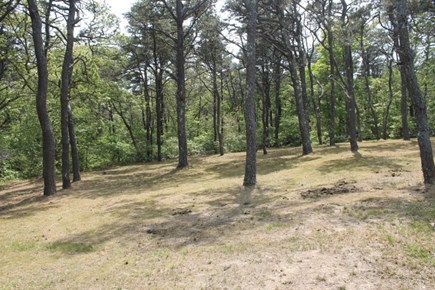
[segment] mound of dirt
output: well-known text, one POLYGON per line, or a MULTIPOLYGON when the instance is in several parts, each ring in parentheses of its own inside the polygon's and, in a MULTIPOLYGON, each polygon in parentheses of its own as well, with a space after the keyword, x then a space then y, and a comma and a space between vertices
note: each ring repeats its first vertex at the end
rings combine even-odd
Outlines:
POLYGON ((326 196, 355 192, 359 189, 354 185, 352 185, 356 182, 352 181, 353 182, 345 181, 338 181, 334 186, 330 187, 324 187, 313 189, 306 191, 300 193, 301 197, 305 199, 308 198, 318 198, 326 196))

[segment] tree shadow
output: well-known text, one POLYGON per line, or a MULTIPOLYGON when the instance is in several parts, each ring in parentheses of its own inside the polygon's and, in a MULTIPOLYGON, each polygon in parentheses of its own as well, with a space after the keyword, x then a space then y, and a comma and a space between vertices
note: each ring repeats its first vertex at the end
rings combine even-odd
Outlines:
MULTIPOLYGON (((222 190, 218 198, 205 202, 208 207, 201 209, 191 208, 187 211, 180 211, 176 208, 162 206, 158 201, 157 197, 153 200, 114 205, 104 212, 116 217, 116 221, 91 230, 71 235, 66 238, 53 241, 53 250, 69 255, 82 253, 81 249, 94 249, 101 245, 114 239, 141 244, 145 240, 150 239, 159 247, 167 247, 178 249, 191 245, 202 244, 214 245, 220 243, 222 237, 234 234, 233 229, 236 224, 247 222, 244 230, 248 230, 261 225, 248 222, 254 219, 259 220, 265 217, 265 211, 261 207, 272 202, 274 198, 267 195, 264 190, 253 187, 235 187, 222 190), (79 250, 71 252, 76 246, 79 250)), ((269 219, 273 215, 272 210, 266 214, 269 219)), ((201 192, 196 195, 204 195, 208 192, 201 192)))
POLYGON ((396 142, 377 141, 379 142, 372 143, 374 142, 368 143, 363 143, 362 149, 365 151, 372 152, 376 152, 385 151, 390 152, 405 151, 409 151, 418 150, 418 142, 414 140, 409 141, 401 140, 393 140, 396 142))
POLYGON ((31 181, 26 185, 20 185, 15 189, 12 187, 0 192, 0 218, 7 219, 15 219, 32 216, 37 213, 56 207, 52 202, 54 196, 43 196, 42 194, 43 188, 39 181, 31 181))
POLYGON ((355 153, 354 155, 348 158, 343 158, 332 160, 326 161, 316 169, 319 171, 325 173, 335 172, 342 171, 357 171, 363 169, 379 170, 382 169, 400 169, 404 166, 396 162, 394 158, 379 156, 374 157, 370 156, 364 156, 359 153, 355 153))

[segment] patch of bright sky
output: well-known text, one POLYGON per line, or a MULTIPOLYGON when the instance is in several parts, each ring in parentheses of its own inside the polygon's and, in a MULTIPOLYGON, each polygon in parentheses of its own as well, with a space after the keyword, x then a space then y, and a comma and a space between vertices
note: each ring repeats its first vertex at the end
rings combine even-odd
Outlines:
MULTIPOLYGON (((133 4, 137 2, 139 0, 105 0, 107 4, 111 7, 111 11, 120 19, 120 23, 121 29, 124 32, 127 25, 127 22, 124 16, 125 13, 129 12, 133 4)), ((225 0, 218 0, 216 5, 216 9, 218 13, 222 13, 221 10, 225 2, 225 0)))

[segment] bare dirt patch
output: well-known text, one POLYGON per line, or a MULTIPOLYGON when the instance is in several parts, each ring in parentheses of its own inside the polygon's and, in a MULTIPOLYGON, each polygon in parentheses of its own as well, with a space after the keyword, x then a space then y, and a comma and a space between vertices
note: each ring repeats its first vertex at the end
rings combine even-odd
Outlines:
POLYGON ((317 147, 312 156, 300 156, 298 148, 271 150, 267 156, 258 155, 258 186, 254 188, 241 187, 244 153, 194 158, 190 161, 193 167, 180 171, 174 170, 176 164, 171 162, 122 167, 84 174, 83 181, 53 197, 40 198, 40 182, 23 182, 4 187, 0 193, 0 289, 430 289, 435 283, 435 188, 422 187, 417 148, 414 143, 399 141, 361 143, 360 155, 350 154, 347 143, 334 147, 317 147))

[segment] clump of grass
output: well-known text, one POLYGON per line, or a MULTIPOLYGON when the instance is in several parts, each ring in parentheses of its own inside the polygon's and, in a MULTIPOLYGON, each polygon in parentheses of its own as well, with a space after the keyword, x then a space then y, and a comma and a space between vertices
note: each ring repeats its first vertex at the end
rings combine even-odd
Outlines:
POLYGON ((289 227, 289 224, 284 223, 280 223, 274 222, 276 223, 269 223, 265 225, 265 229, 270 231, 276 229, 282 228, 286 228, 289 227))
POLYGON ((352 208, 345 208, 343 212, 348 215, 352 217, 357 218, 361 220, 368 220, 366 219, 381 217, 387 214, 388 214, 388 210, 383 208, 371 208, 359 207, 356 207, 352 208))
POLYGON ((10 246, 13 250, 18 251, 27 251, 32 249, 36 247, 36 243, 28 241, 13 241, 10 246))
POLYGON ((435 257, 430 250, 420 245, 407 245, 405 249, 408 255, 432 266, 435 266, 435 257))
POLYGON ((54 242, 47 245, 46 248, 51 251, 56 251, 61 252, 67 254, 77 254, 94 252, 95 250, 94 246, 82 243, 66 242, 54 242))

